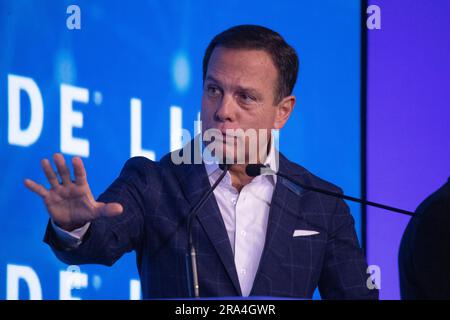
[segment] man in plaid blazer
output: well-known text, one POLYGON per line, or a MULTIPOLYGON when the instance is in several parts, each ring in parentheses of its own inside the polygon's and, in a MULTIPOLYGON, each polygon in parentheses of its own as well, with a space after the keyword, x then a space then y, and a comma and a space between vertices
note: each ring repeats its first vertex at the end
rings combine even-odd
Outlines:
MULTIPOLYGON (((168 155, 159 162, 154 162, 142 157, 131 158, 125 165, 118 179, 99 197, 98 202, 120 202, 124 208, 123 214, 113 217, 102 217, 93 221, 81 245, 74 249, 58 248, 58 240, 50 224, 44 240, 51 245, 58 258, 69 264, 97 263, 111 265, 126 252, 136 250, 137 258, 144 298, 159 297, 188 297, 185 261, 187 237, 185 228, 177 228, 178 224, 186 215, 189 210, 210 187, 204 165, 174 165, 168 155)), ((352 217, 347 206, 342 200, 310 191, 301 190, 300 194, 291 186, 278 179, 272 199, 265 246, 251 293, 254 296, 272 296, 310 298, 318 285, 322 298, 330 299, 367 299, 376 298, 377 290, 369 290, 366 285, 366 263, 358 245, 352 217), (319 233, 311 236, 293 236, 295 230, 313 230, 319 233)), ((241 294, 231 246, 215 199, 211 196, 199 213, 193 228, 193 238, 197 242, 200 296, 240 296, 241 294)), ((337 192, 338 188, 315 176, 302 167, 291 162, 280 154, 280 171, 291 176, 300 183, 337 192)))
MULTIPOLYGON (((206 51, 203 64, 204 90, 202 100, 202 132, 204 137, 211 130, 219 131, 220 136, 205 146, 216 146, 214 156, 229 164, 229 172, 198 213, 192 225, 192 237, 197 249, 200 296, 266 296, 311 298, 317 286, 324 299, 377 299, 378 291, 367 288, 367 265, 358 244, 353 221, 347 206, 342 200, 302 189, 282 178, 264 176, 250 177, 244 171, 252 153, 247 138, 229 134, 238 129, 255 129, 266 134, 267 142, 262 144, 263 156, 259 161, 291 177, 299 183, 338 192, 339 188, 315 176, 302 167, 291 162, 275 150, 271 129, 279 130, 285 125, 294 107, 295 97, 291 95, 297 77, 298 59, 295 52, 280 35, 265 27, 244 25, 228 29, 214 38, 206 51), (244 163, 236 161, 238 152, 244 153, 244 163)), ((73 182, 62 154, 55 154, 56 173, 47 159, 43 160, 42 165, 51 186, 50 190, 28 179, 24 182, 30 189, 43 197, 51 218, 44 238, 60 260, 70 264, 94 263, 111 265, 125 253, 134 250, 137 254, 137 262, 144 298, 187 297, 189 293, 185 260, 187 245, 186 217, 191 209, 210 188, 222 171, 219 167, 195 156, 203 144, 190 143, 180 152, 176 151, 155 162, 142 157, 135 157, 128 160, 118 177, 96 201, 90 192, 81 158, 72 158, 75 178, 73 182), (188 154, 181 163, 173 160, 188 154)), ((258 135, 259 143, 265 139, 258 135)))

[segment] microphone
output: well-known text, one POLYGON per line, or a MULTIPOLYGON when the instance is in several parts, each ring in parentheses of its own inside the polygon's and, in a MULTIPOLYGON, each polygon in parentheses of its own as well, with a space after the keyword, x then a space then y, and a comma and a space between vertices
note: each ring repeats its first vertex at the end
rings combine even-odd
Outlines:
POLYGON ((409 211, 378 203, 370 201, 364 200, 354 197, 348 196, 344 194, 330 191, 323 189, 305 185, 298 182, 293 179, 287 175, 281 172, 276 172, 267 166, 260 164, 250 164, 246 166, 246 174, 251 177, 255 177, 261 175, 276 175, 287 180, 296 185, 304 189, 320 193, 334 197, 351 201, 366 205, 383 209, 390 211, 412 216, 415 214, 409 211))
POLYGON ((228 165, 224 164, 219 164, 219 168, 223 171, 221 174, 212 186, 202 197, 196 204, 189 212, 187 216, 187 231, 188 239, 186 257, 187 283, 188 288, 189 296, 192 297, 192 286, 194 290, 194 297, 197 298, 199 297, 199 283, 198 279, 197 258, 196 260, 197 253, 195 245, 193 244, 192 233, 192 224, 199 211, 203 206, 209 198, 212 193, 219 184, 223 179, 228 171, 228 165), (190 277, 192 273, 192 281, 190 277))

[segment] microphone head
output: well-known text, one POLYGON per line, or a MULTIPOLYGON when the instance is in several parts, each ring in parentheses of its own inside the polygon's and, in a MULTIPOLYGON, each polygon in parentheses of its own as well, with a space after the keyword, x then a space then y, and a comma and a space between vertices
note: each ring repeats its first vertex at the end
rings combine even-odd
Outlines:
POLYGON ((260 175, 262 173, 262 169, 267 167, 261 164, 248 164, 246 167, 246 174, 251 177, 255 177, 260 175))

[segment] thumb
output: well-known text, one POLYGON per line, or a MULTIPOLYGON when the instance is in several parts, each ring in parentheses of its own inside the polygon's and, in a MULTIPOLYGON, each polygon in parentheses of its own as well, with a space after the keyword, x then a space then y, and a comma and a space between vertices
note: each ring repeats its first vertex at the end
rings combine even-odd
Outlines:
POLYGON ((110 203, 97 202, 98 208, 98 212, 100 216, 111 217, 113 217, 122 214, 123 210, 123 206, 119 203, 116 202, 110 203))

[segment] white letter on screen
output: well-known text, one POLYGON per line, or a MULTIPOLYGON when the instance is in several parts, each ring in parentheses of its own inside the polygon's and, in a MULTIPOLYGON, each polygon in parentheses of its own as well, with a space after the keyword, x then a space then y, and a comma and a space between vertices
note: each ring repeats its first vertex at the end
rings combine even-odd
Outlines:
POLYGON ((29 300, 42 300, 42 291, 40 283, 37 275, 31 267, 18 265, 8 264, 7 267, 7 293, 6 300, 19 300, 19 281, 22 280, 26 283, 29 289, 29 300))
POLYGON ((136 98, 132 98, 131 101, 131 157, 138 156, 142 156, 154 161, 156 157, 154 151, 142 149, 142 120, 141 122, 142 114, 142 110, 141 101, 136 98))
POLYGON ((60 271, 60 285, 59 292, 60 300, 81 300, 81 298, 72 295, 72 289, 78 289, 87 288, 88 284, 88 278, 87 274, 80 272, 79 269, 72 271, 60 271))
POLYGON ((8 75, 8 143, 13 145, 28 146, 34 143, 39 137, 41 133, 43 125, 43 100, 37 84, 30 78, 13 75, 8 75), (20 124, 21 120, 20 111, 21 103, 20 99, 21 91, 27 92, 30 102, 30 123, 26 129, 21 129, 20 124))
POLYGON ((60 96, 61 110, 61 151, 66 154, 75 155, 86 157, 89 157, 89 140, 73 137, 72 128, 83 128, 83 114, 78 111, 74 111, 72 108, 74 101, 87 104, 89 100, 89 91, 86 89, 68 85, 62 84, 60 90, 61 98, 60 96))
POLYGON ((138 280, 133 280, 135 279, 131 280, 130 281, 130 300, 140 300, 141 298, 141 290, 140 281, 138 280))

